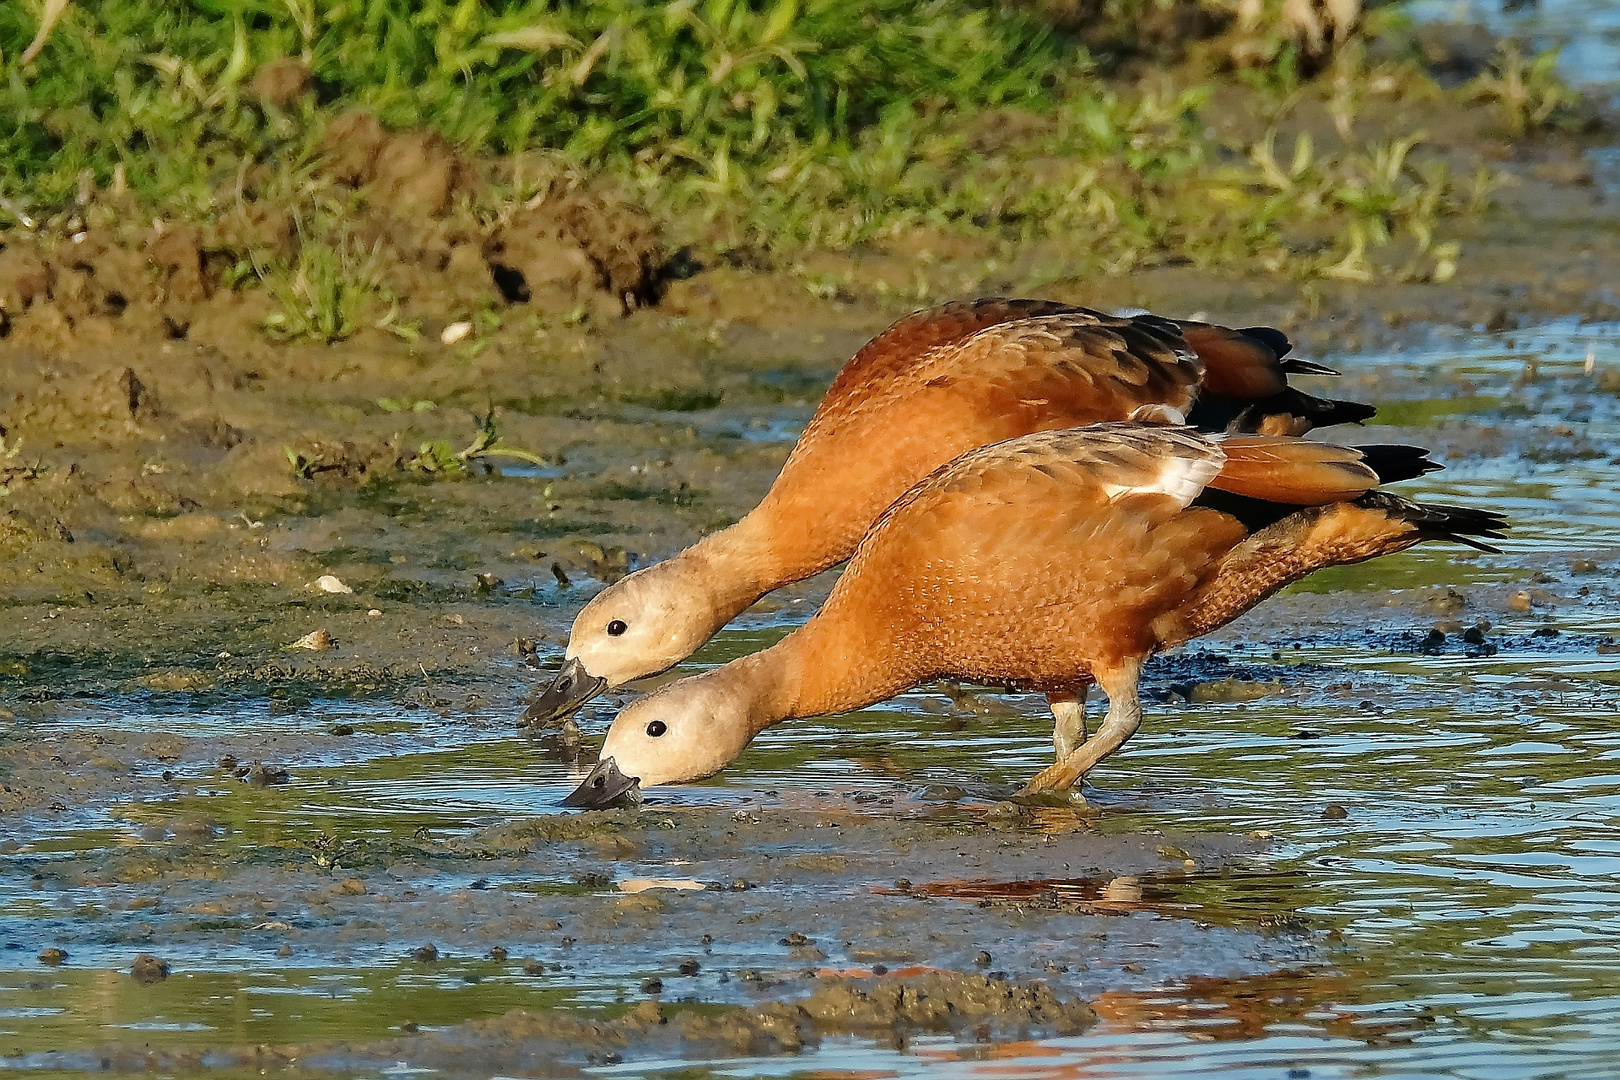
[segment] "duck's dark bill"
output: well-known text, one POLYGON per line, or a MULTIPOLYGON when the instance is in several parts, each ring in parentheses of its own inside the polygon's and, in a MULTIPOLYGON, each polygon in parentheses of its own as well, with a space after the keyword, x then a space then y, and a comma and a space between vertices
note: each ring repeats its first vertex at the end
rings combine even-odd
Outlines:
POLYGON ((528 708, 522 719, 524 724, 545 726, 570 714, 606 688, 607 680, 590 674, 577 657, 567 661, 552 682, 528 708))
POLYGON ((621 772, 613 758, 609 757, 601 761, 575 790, 562 800, 561 806, 583 809, 601 809, 617 804, 633 804, 640 801, 639 778, 626 776, 621 772))

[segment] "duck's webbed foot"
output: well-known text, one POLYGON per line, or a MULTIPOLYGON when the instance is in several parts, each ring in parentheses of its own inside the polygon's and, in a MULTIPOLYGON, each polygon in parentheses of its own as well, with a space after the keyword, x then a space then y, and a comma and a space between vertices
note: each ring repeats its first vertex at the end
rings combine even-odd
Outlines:
POLYGON ((1109 698, 1110 708, 1095 735, 1042 771, 1020 790, 1019 795, 1029 795, 1071 788, 1094 766, 1125 743, 1139 727, 1142 715, 1138 694, 1138 680, 1144 659, 1131 659, 1114 669, 1099 669, 1095 673, 1098 684, 1109 698))
POLYGON ((1084 684, 1076 691, 1056 692, 1048 693, 1047 697, 1054 719, 1053 743, 1057 761, 1062 761, 1086 742, 1088 736, 1086 708, 1089 684, 1084 684))

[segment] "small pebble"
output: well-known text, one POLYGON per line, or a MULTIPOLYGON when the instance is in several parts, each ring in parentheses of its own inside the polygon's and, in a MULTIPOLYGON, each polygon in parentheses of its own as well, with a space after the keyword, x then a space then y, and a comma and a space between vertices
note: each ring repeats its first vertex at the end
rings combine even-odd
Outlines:
POLYGON ((1321 817, 1326 820, 1341 820, 1345 819, 1349 816, 1347 810, 1343 805, 1336 804, 1329 804, 1324 810, 1321 817))
POLYGON ((131 974, 140 985, 151 985, 164 980, 169 976, 170 971, 168 963, 144 952, 136 957, 131 968, 131 974))
POLYGON ((277 955, 281 957, 290 957, 292 954, 291 946, 287 944, 282 944, 277 951, 277 955))
POLYGON ((334 640, 328 631, 322 628, 305 635, 287 647, 291 649, 300 649, 314 651, 323 651, 331 649, 335 646, 334 640))
POLYGON ((810 939, 802 933, 798 932, 794 932, 779 940, 779 945, 790 947, 803 947, 810 944, 810 939))
POLYGON ((248 769, 245 778, 251 786, 260 787, 285 784, 289 781, 289 772, 285 767, 273 764, 267 765, 261 762, 256 762, 248 769))

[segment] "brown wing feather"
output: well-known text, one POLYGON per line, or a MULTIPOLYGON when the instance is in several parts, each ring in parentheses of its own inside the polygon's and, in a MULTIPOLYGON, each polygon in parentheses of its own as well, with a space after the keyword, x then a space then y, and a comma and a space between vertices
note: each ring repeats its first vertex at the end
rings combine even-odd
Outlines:
POLYGON ((1079 310, 1003 323, 982 330, 949 349, 935 352, 925 366, 932 385, 943 379, 962 386, 1016 387, 1019 393, 1043 392, 1052 406, 1099 420, 1124 419, 1138 404, 1163 402, 1182 409, 1191 403, 1204 372, 1201 364, 1168 323, 1149 316, 1121 319, 1079 310))
POLYGON ((856 393, 863 387, 907 370, 927 351, 962 340, 989 327, 1018 320, 1064 314, 1085 316, 1098 325, 1134 324, 1179 337, 1205 367, 1204 385, 1208 393, 1241 401, 1269 397, 1288 388, 1286 376, 1291 364, 1303 371, 1332 373, 1327 369, 1282 358, 1269 342, 1243 331, 1207 323, 1184 320, 1175 321, 1148 314, 1133 316, 1112 316, 1093 309, 1047 300, 991 297, 968 301, 956 301, 919 311, 898 320, 858 351, 839 373, 829 391, 829 397, 856 393))
POLYGON ((839 373, 828 392, 828 398, 852 394, 863 385, 892 376, 907 369, 929 350, 958 341, 992 325, 1013 320, 1068 311, 1070 306, 1053 301, 991 297, 969 301, 957 301, 913 313, 897 321, 861 348, 839 373))
MULTIPOLYGON (((1216 476, 1226 457, 1216 442, 1186 427, 1152 427, 1129 423, 1109 423, 1074 429, 1040 432, 973 449, 943 466, 899 498, 874 525, 862 548, 878 541, 891 519, 902 514, 937 513, 942 504, 965 506, 1039 501, 1050 513, 1069 506, 1098 507, 1125 492, 1155 489, 1173 467, 1195 476, 1216 476)), ((1191 502, 1191 495, 1177 500, 1182 507, 1191 502)))
POLYGON ((1296 506, 1312 506, 1355 499, 1380 484, 1378 474, 1364 462, 1362 453, 1351 448, 1278 436, 1230 436, 1220 441, 1227 459, 1218 476, 1210 481, 1208 486, 1239 495, 1296 506))

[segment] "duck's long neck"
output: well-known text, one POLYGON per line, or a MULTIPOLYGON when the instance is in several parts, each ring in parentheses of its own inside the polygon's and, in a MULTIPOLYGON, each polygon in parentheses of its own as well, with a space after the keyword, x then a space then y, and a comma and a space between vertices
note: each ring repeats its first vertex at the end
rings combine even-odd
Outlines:
POLYGON ((748 701, 752 735, 784 719, 815 716, 860 708, 883 700, 911 686, 928 674, 922 654, 885 629, 823 612, 774 646, 734 661, 703 677, 715 679, 748 701))
POLYGON ((707 536, 675 557, 671 562, 682 565, 682 572, 701 582, 709 594, 717 630, 743 611, 762 595, 799 578, 798 568, 778 554, 786 545, 782 539, 772 538, 769 526, 755 514, 750 514, 733 526, 707 536))

